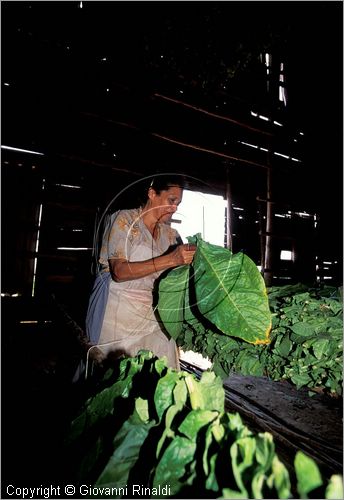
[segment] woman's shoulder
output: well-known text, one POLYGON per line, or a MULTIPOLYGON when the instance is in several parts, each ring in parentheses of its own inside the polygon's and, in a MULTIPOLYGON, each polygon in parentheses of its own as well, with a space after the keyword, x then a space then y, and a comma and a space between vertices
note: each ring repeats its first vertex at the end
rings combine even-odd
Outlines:
POLYGON ((140 209, 122 209, 117 211, 112 215, 114 216, 114 220, 121 219, 128 221, 130 223, 132 223, 139 219, 140 213, 140 209))
POLYGON ((137 224, 140 218, 140 209, 122 209, 114 213, 112 217, 112 225, 116 226, 123 230, 131 228, 137 224))

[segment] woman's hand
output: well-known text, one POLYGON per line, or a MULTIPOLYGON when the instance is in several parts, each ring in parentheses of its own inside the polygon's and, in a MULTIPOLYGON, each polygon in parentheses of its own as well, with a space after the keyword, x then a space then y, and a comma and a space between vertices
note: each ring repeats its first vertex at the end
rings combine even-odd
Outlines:
POLYGON ((191 264, 192 261, 196 250, 196 245, 187 244, 184 244, 180 245, 172 252, 171 257, 175 263, 176 266, 187 264, 191 264))

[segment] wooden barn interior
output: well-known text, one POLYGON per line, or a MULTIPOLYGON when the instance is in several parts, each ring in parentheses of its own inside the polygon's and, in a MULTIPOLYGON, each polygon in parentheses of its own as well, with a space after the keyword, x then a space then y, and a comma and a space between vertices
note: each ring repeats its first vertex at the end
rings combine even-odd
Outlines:
MULTIPOLYGON (((341 2, 29 2, 2 1, 2 127, 1 154, 2 176, 2 444, 3 484, 32 485, 64 482, 60 450, 65 421, 77 398, 71 379, 84 352, 85 317, 95 271, 98 230, 106 212, 135 206, 150 177, 158 172, 184 174, 190 190, 222 196, 226 203, 223 245, 235 252, 244 252, 259 266, 267 286, 295 284, 342 286, 342 141, 343 135, 342 112, 342 28, 343 8, 341 2), (280 259, 282 250, 290 252, 291 260, 280 259)), ((286 394, 290 388, 280 382, 275 400, 268 380, 258 386, 257 378, 236 376, 227 380, 227 408, 240 409, 244 418, 258 429, 272 431, 285 456, 307 447, 330 475, 342 466, 342 399, 319 394, 309 400, 306 390, 286 394), (296 423, 305 436, 285 434, 296 423)), ((185 369, 198 370, 185 361, 185 369)))

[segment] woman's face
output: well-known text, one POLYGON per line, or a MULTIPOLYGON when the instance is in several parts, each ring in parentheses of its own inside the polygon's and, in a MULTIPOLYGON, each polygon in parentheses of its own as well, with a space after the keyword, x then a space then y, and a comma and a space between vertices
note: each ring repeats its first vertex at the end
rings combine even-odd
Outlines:
POLYGON ((171 220, 172 216, 177 210, 178 206, 182 201, 183 189, 177 186, 171 186, 168 190, 164 190, 157 194, 154 189, 155 188, 150 188, 148 195, 151 202, 151 208, 158 222, 168 222, 171 220))

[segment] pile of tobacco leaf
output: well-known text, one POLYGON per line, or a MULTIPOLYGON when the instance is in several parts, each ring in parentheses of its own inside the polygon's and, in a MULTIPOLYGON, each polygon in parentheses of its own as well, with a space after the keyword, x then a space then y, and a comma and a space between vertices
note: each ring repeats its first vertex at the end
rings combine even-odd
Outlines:
POLYGON ((134 358, 126 358, 113 365, 94 386, 92 395, 88 397, 72 422, 65 443, 65 461, 70 465, 69 478, 87 498, 242 498, 310 498, 343 498, 342 477, 340 472, 325 480, 316 462, 302 452, 296 452, 292 477, 276 453, 272 435, 266 432, 254 433, 242 421, 239 413, 229 413, 224 410, 224 391, 221 378, 210 371, 204 372, 198 381, 194 374, 168 368, 164 358, 158 359, 150 352, 142 351, 134 358))
POLYGON ((271 343, 264 345, 255 345, 236 338, 231 338, 208 326, 196 329, 185 323, 182 333, 176 341, 185 350, 194 350, 213 361, 213 370, 223 378, 228 377, 230 373, 239 373, 245 375, 267 376, 273 380, 287 379, 298 387, 323 388, 330 393, 342 395, 343 347, 343 309, 340 289, 332 287, 317 289, 298 284, 293 286, 272 287, 267 291, 272 317, 271 343))

